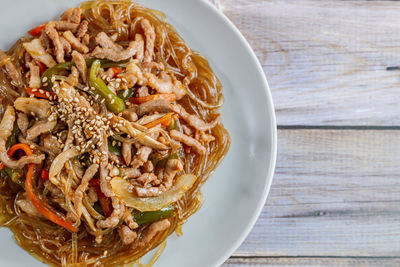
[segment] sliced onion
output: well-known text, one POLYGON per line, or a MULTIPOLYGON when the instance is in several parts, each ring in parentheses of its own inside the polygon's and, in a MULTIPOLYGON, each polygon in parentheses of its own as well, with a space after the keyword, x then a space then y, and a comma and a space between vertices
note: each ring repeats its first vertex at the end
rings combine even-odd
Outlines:
POLYGON ((76 147, 74 147, 61 153, 54 159, 49 170, 49 180, 53 182, 54 183, 53 181, 55 181, 55 177, 59 174, 64 167, 65 164, 68 160, 81 154, 76 147))
POLYGON ((125 201, 127 206, 134 208, 142 212, 149 211, 153 211, 160 210, 164 208, 174 202, 178 201, 185 193, 188 190, 192 187, 195 182, 197 178, 195 175, 185 174, 177 178, 175 183, 171 189, 163 194, 159 196, 155 197, 140 197, 136 196, 132 189, 132 185, 126 180, 120 177, 116 177, 111 180, 111 185, 113 190, 117 197, 125 201))

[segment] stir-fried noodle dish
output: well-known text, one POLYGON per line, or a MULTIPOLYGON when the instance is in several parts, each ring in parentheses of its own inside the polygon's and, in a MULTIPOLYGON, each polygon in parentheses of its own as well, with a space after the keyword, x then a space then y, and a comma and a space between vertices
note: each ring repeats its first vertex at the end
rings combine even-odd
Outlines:
POLYGON ((0 197, 0 224, 11 229, 18 244, 41 261, 54 266, 118 266, 139 261, 142 256, 157 246, 165 247, 165 240, 172 233, 182 234, 181 225, 200 208, 203 201, 200 188, 226 154, 230 143, 229 135, 221 123, 219 109, 223 104, 222 87, 205 58, 191 49, 166 20, 164 14, 129 1, 92 1, 68 10, 57 20, 34 27, 7 52, 0 51, 0 98, 2 102, 0 110, 0 197))

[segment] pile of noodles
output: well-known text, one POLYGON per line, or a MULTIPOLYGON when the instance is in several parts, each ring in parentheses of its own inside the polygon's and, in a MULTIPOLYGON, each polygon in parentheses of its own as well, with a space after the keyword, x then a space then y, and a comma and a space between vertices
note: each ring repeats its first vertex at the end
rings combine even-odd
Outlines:
MULTIPOLYGON (((81 230, 76 234, 72 234, 63 228, 48 221, 35 219, 21 213, 15 205, 15 200, 19 197, 23 190, 6 178, 0 177, 0 224, 11 229, 17 242, 25 249, 38 259, 51 265, 74 266, 117 266, 136 261, 150 250, 158 246, 173 232, 181 233, 180 226, 193 214, 199 209, 202 203, 200 188, 221 161, 229 148, 230 140, 227 132, 221 124, 211 130, 216 140, 206 145, 207 152, 203 157, 194 152, 184 158, 184 172, 194 174, 199 177, 194 186, 176 204, 178 215, 170 219, 171 224, 170 228, 157 234, 150 243, 144 245, 138 242, 145 227, 139 228, 137 241, 131 246, 122 246, 116 229, 105 229, 102 244, 97 244, 92 236, 85 230, 81 230)), ((185 84, 189 92, 179 103, 189 112, 197 115, 207 121, 215 117, 223 101, 221 84, 211 69, 206 59, 198 53, 191 50, 170 24, 166 23, 164 14, 144 7, 135 3, 127 1, 97 1, 81 3, 83 18, 89 21, 89 32, 93 37, 99 30, 110 34, 117 33, 118 37, 117 42, 123 45, 134 38, 135 33, 142 32, 139 23, 143 18, 149 20, 155 29, 156 34, 155 49, 157 62, 163 62, 166 66, 166 70, 172 73, 185 84)), ((12 102, 21 93, 27 84, 25 80, 19 87, 21 92, 16 93, 5 75, 4 71, 0 71, 0 94, 3 101, 0 111, 2 114, 6 103, 12 102)), ((23 63, 23 53, 22 42, 29 38, 24 37, 14 45, 8 54, 18 69, 23 63)))

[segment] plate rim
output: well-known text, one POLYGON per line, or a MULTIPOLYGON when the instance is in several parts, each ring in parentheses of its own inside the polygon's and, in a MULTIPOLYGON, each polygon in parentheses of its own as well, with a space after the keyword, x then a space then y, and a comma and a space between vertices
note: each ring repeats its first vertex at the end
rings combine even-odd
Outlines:
POLYGON ((271 91, 267 79, 260 62, 250 44, 241 32, 229 18, 220 10, 208 0, 201 0, 199 1, 204 2, 211 12, 220 17, 231 30, 233 30, 238 39, 245 45, 253 61, 255 62, 263 84, 262 85, 266 94, 264 99, 267 104, 268 111, 270 119, 270 125, 272 130, 270 138, 271 138, 271 149, 268 154, 270 154, 270 160, 266 167, 266 185, 254 211, 251 218, 250 218, 246 227, 239 236, 236 241, 220 258, 215 264, 215 266, 221 266, 225 261, 231 257, 233 253, 237 250, 251 232, 260 216, 267 199, 274 177, 276 165, 277 153, 277 126, 275 110, 271 91))

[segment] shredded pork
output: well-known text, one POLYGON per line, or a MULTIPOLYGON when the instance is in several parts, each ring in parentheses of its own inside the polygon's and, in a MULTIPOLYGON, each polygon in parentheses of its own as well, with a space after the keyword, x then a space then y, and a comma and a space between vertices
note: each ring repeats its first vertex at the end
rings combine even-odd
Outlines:
POLYGON ((170 133, 171 137, 177 141, 181 142, 186 145, 193 148, 198 154, 203 155, 206 153, 206 148, 197 140, 180 132, 176 130, 172 130, 170 133))
POLYGON ((72 61, 75 63, 80 75, 80 76, 85 84, 87 81, 87 71, 88 71, 85 59, 83 56, 83 55, 76 51, 73 51, 71 55, 72 55, 72 61))
POLYGON ((16 69, 15 65, 11 63, 11 59, 8 57, 6 53, 4 53, 0 48, 0 62, 5 65, 5 67, 8 73, 16 86, 20 85, 22 81, 21 80, 21 76, 17 69, 16 69))
POLYGON ((144 61, 147 62, 151 62, 153 58, 154 52, 154 44, 156 35, 153 27, 147 19, 143 19, 141 22, 141 27, 142 27, 146 38, 146 42, 144 56, 144 61))
POLYGON ((81 19, 81 10, 78 6, 78 8, 71 8, 69 9, 59 17, 62 21, 73 22, 71 23, 79 24, 81 19))
POLYGON ((125 164, 129 166, 132 158, 132 145, 133 144, 124 142, 122 145, 122 155, 124 159, 125 163, 125 164))
POLYGON ((74 66, 71 67, 71 72, 66 80, 68 84, 69 83, 72 86, 76 86, 79 82, 79 73, 76 67, 74 66))
POLYGON ((53 26, 56 30, 61 31, 68 31, 76 32, 78 27, 79 27, 79 24, 66 21, 53 21, 49 23, 47 23, 53 26))
POLYGON ((49 121, 45 120, 41 121, 37 121, 32 127, 27 130, 27 134, 26 136, 27 140, 32 140, 42 134, 50 132, 56 126, 57 122, 56 120, 49 121))
POLYGON ((31 55, 31 57, 38 61, 43 63, 48 67, 52 67, 57 64, 51 55, 46 51, 41 42, 39 39, 33 39, 31 42, 27 42, 23 43, 23 46, 26 51, 31 55))
POLYGON ((72 50, 72 46, 71 45, 64 37, 60 36, 60 41, 64 50, 65 55, 66 55, 70 54, 72 50))
POLYGON ((15 202, 18 207, 24 212, 28 214, 30 216, 42 218, 44 218, 44 217, 36 208, 28 198, 27 199, 26 193, 23 193, 20 199, 19 199, 15 202))
POLYGON ((136 49, 137 44, 133 41, 134 42, 130 42, 129 46, 125 49, 121 51, 115 51, 114 49, 110 48, 103 48, 99 47, 99 46, 94 49, 92 53, 92 56, 96 58, 107 59, 118 62, 118 61, 122 61, 127 59, 133 56, 136 52, 137 47, 136 49))
POLYGON ((77 29, 76 37, 81 40, 84 37, 88 30, 88 24, 89 24, 87 20, 83 20, 79 26, 78 31, 77 29))
POLYGON ((123 202, 121 201, 116 197, 111 197, 113 209, 112 215, 104 220, 99 220, 97 223, 97 227, 100 228, 105 228, 116 227, 120 221, 124 214, 125 210, 125 206, 123 202))
POLYGON ((32 115, 33 114, 41 119, 43 119, 47 118, 50 114, 50 110, 51 106, 49 101, 44 99, 40 99, 27 97, 18 97, 14 103, 14 105, 16 109, 25 113, 28 115, 32 115))
POLYGON ((141 236, 140 243, 142 244, 146 244, 150 242, 158 233, 167 229, 171 225, 168 219, 164 219, 153 223, 147 228, 145 230, 141 236))
POLYGON ((26 136, 26 133, 29 126, 29 123, 28 118, 26 114, 22 112, 18 112, 20 113, 17 113, 17 125, 23 135, 26 136))
POLYGON ((139 116, 142 116, 146 114, 157 112, 162 113, 166 113, 171 111, 170 103, 166 100, 162 99, 157 99, 155 100, 151 100, 140 105, 139 108, 139 116))
POLYGON ((220 118, 218 115, 212 122, 208 123, 204 122, 203 120, 196 116, 188 113, 181 105, 177 104, 171 104, 171 109, 176 113, 180 115, 180 117, 192 127, 200 131, 205 131, 209 130, 213 128, 218 124, 220 118))
POLYGON ((136 232, 131 230, 129 227, 122 225, 118 228, 118 232, 122 241, 122 242, 124 245, 128 245, 132 243, 136 240, 137 236, 137 234, 136 232))
POLYGON ((50 151, 55 155, 57 155, 61 153, 62 151, 60 141, 59 143, 58 138, 50 134, 46 134, 48 135, 44 135, 43 142, 43 147, 44 147, 50 151))
POLYGON ((141 171, 137 168, 125 168, 121 169, 121 172, 124 177, 131 178, 135 178, 140 176, 141 175, 141 171))
POLYGON ((36 89, 41 87, 40 70, 39 66, 32 62, 29 62, 28 65, 29 65, 30 73, 29 87, 32 88, 36 88, 36 89))
POLYGON ((85 45, 81 43, 79 39, 75 37, 71 31, 66 31, 63 33, 63 37, 70 43, 71 47, 81 53, 83 53, 85 54, 89 52, 89 48, 85 45))
POLYGON ((13 127, 15 119, 15 109, 11 106, 7 106, 2 119, 0 123, 0 161, 6 166, 10 168, 16 169, 20 169, 24 167, 27 163, 33 163, 38 164, 42 162, 45 156, 44 154, 38 155, 24 156, 17 160, 10 159, 7 154, 5 145, 8 138, 11 134, 13 127))
POLYGON ((81 181, 81 183, 75 191, 74 196, 74 207, 78 214, 78 216, 81 216, 82 212, 82 201, 83 195, 87 189, 90 181, 95 175, 98 171, 99 167, 98 164, 92 164, 86 171, 81 181))
MULTIPOLYGON (((136 194, 140 197, 153 197, 158 196, 162 194, 170 189, 173 183, 175 177, 178 172, 183 170, 183 165, 179 160, 175 159, 170 159, 167 163, 164 171, 161 172, 158 178, 161 182, 161 184, 157 186, 145 187, 134 187, 136 194)), ((145 179, 145 185, 149 184, 153 180, 158 180, 154 176, 149 179, 149 177, 142 177, 142 176, 138 179, 145 179)))
POLYGON ((55 48, 55 51, 56 59, 58 63, 62 63, 65 62, 64 57, 64 49, 62 44, 60 40, 60 37, 57 31, 52 23, 48 23, 46 26, 45 31, 48 36, 51 40, 55 48))

